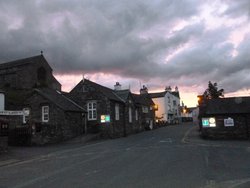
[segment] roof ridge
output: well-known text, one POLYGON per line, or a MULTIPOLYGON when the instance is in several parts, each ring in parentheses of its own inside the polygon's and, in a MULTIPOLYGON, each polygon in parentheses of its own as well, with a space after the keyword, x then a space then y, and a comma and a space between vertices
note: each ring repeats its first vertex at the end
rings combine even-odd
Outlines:
POLYGON ((26 60, 35 58, 39 57, 43 57, 44 59, 44 56, 40 54, 40 55, 33 56, 19 59, 9 61, 1 63, 0 64, 1 65, 10 64, 8 63, 13 63, 26 60))
POLYGON ((105 86, 99 84, 91 81, 87 79, 86 80, 82 80, 82 84, 84 81, 87 81, 92 84, 95 86, 93 87, 97 87, 95 88, 106 96, 108 97, 105 93, 105 92, 101 90, 103 89, 112 93, 115 97, 123 102, 124 102, 124 100, 116 94, 114 90, 105 86), (100 87, 101 89, 99 89, 100 87))

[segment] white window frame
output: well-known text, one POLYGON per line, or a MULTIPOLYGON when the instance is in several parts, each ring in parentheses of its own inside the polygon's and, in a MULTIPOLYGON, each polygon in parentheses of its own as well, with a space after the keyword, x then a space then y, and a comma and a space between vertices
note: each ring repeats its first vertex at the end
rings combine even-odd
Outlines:
POLYGON ((28 111, 29 113, 28 115, 25 115, 24 113, 23 118, 23 123, 26 124, 27 122, 27 118, 28 118, 30 113, 30 108, 26 107, 27 108, 23 108, 23 112, 28 111))
POLYGON ((132 123, 132 109, 133 108, 129 107, 129 113, 128 111, 129 115, 128 113, 129 117, 129 123, 132 123))
POLYGON ((42 122, 49 122, 49 107, 47 104, 46 106, 42 106, 42 122))
POLYGON ((92 121, 93 120, 97 120, 97 102, 95 101, 89 101, 87 104, 88 118, 88 120, 92 121))
POLYGON ((117 102, 115 105, 115 120, 120 120, 120 116, 119 112, 120 110, 119 109, 119 105, 117 102))
POLYGON ((136 109, 135 112, 135 119, 137 122, 139 118, 138 117, 138 109, 136 109))

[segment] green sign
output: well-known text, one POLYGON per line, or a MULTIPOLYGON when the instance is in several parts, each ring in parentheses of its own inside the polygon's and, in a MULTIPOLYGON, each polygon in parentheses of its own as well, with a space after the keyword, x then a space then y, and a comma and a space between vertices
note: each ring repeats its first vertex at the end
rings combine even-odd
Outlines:
POLYGON ((110 115, 101 115, 101 123, 106 123, 110 122, 110 115))
POLYGON ((204 118, 202 118, 202 126, 205 127, 209 127, 209 120, 204 118))

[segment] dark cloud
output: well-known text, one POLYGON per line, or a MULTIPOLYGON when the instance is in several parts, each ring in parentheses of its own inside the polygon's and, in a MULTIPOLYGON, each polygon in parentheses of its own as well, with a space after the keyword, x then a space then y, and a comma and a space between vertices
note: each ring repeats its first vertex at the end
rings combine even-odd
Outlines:
MULTIPOLYGON (((191 0, 158 0, 154 1, 148 0, 128 1, 106 0, 76 0, 68 1, 64 0, 44 1, 39 0, 15 1, 0 1, 0 42, 1 46, 0 63, 20 58, 39 54, 42 49, 46 58, 52 66, 57 74, 65 74, 100 73, 115 74, 126 78, 138 79, 149 83, 153 88, 165 84, 165 79, 170 84, 194 87, 201 85, 207 85, 208 80, 215 81, 223 84, 226 89, 233 91, 244 88, 250 87, 249 77, 245 76, 244 80, 239 78, 249 69, 249 59, 248 51, 250 43, 248 35, 237 47, 229 40, 231 33, 235 30, 234 26, 225 24, 214 28, 210 27, 201 12, 209 1, 191 0), (239 53, 236 57, 232 55, 235 50, 239 53), (241 84, 235 84, 241 79, 241 84)), ((226 0, 221 2, 229 6, 220 16, 230 18, 240 17, 249 14, 249 4, 248 0, 236 1, 226 0)))
POLYGON ((249 17, 250 15, 250 1, 248 0, 242 0, 238 1, 232 0, 224 0, 222 1, 228 5, 228 9, 224 12, 224 14, 234 18, 236 17, 240 17, 244 15, 244 13, 247 13, 249 17))

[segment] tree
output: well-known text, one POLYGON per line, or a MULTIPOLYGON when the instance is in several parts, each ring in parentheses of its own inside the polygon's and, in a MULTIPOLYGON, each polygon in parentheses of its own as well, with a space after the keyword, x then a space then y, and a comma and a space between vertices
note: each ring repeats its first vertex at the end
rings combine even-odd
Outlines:
POLYGON ((204 99, 213 99, 217 98, 224 97, 224 89, 222 89, 218 90, 218 87, 216 82, 214 83, 213 83, 210 81, 209 80, 208 87, 205 91, 203 95, 204 99))

